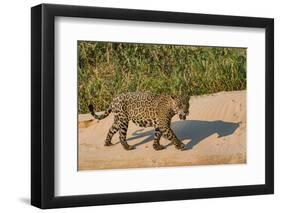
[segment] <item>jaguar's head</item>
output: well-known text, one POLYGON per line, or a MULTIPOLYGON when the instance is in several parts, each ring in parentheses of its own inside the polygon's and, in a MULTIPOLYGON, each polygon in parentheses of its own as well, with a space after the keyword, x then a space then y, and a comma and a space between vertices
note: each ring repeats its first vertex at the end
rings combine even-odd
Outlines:
POLYGON ((189 105, 190 97, 191 96, 186 95, 184 96, 171 96, 173 101, 173 109, 176 114, 179 114, 179 118, 182 120, 184 120, 187 118, 185 117, 189 115, 189 111, 190 103, 189 105))

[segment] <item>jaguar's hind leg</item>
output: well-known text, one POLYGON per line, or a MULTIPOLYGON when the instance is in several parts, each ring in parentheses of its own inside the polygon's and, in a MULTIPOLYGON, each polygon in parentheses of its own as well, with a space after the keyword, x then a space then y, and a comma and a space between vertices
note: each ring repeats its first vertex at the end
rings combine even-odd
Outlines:
POLYGON ((160 139, 162 135, 162 133, 159 128, 156 128, 155 130, 154 139, 153 148, 156 150, 160 150, 165 149, 165 146, 161 145, 160 143, 160 139))
POLYGON ((124 119, 121 119, 123 120, 119 122, 119 132, 120 142, 123 146, 125 150, 130 150, 135 149, 135 147, 128 144, 126 140, 128 125, 129 124, 128 120, 124 119))
POLYGON ((104 146, 105 144, 105 146, 109 146, 113 145, 111 141, 113 136, 118 130, 118 125, 115 123, 114 123, 109 130, 109 131, 106 138, 104 146))

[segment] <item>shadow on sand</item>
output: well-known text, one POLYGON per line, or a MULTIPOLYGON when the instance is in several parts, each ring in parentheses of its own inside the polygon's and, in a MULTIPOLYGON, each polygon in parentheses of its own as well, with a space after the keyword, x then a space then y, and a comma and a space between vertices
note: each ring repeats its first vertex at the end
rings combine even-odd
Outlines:
MULTIPOLYGON (((221 137, 227 136, 233 134, 238 127, 239 127, 240 123, 225 122, 220 120, 218 121, 210 121, 190 120, 183 120, 179 121, 176 121, 172 123, 171 127, 179 139, 182 141, 187 139, 191 141, 186 145, 185 150, 192 149, 196 145, 206 138, 216 133, 221 137)), ((130 141, 136 139, 145 137, 144 140, 134 145, 136 147, 145 144, 145 143, 153 141, 154 137, 154 130, 144 132, 143 129, 134 132, 132 137, 128 138, 127 141, 130 141)), ((165 147, 172 145, 171 143, 165 147)))

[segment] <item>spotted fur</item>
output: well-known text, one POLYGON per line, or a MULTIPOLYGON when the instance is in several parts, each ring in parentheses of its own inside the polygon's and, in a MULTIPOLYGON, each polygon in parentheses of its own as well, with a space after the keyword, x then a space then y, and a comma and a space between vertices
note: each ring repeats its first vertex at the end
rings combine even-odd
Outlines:
POLYGON ((129 121, 133 122, 141 127, 154 127, 155 131, 153 147, 156 150, 161 150, 165 148, 164 146, 160 144, 160 139, 162 135, 172 142, 177 149, 184 149, 185 145, 179 140, 171 128, 171 119, 175 114, 179 114, 180 119, 185 120, 189 112, 189 96, 182 97, 178 97, 167 95, 158 95, 150 93, 137 92, 127 93, 121 94, 113 99, 110 107, 101 115, 97 115, 94 111, 93 105, 89 105, 89 109, 94 118, 101 120, 108 116, 112 111, 114 114, 114 122, 108 132, 105 142, 105 146, 114 145, 110 142, 115 133, 119 132, 120 142, 127 151, 136 148, 127 143, 126 138, 129 121))

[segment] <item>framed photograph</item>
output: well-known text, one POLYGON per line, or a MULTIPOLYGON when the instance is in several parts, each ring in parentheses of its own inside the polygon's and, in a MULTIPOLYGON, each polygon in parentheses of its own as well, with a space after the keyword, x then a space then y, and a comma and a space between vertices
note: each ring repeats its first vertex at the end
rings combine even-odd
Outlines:
POLYGON ((31 8, 31 84, 31 120, 32 126, 31 149, 31 204, 40 208, 52 208, 97 205, 130 203, 269 194, 274 193, 274 20, 269 18, 244 17, 142 10, 43 4, 31 8))

